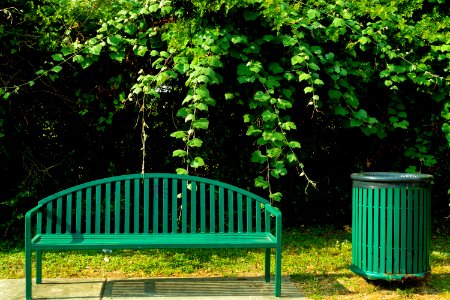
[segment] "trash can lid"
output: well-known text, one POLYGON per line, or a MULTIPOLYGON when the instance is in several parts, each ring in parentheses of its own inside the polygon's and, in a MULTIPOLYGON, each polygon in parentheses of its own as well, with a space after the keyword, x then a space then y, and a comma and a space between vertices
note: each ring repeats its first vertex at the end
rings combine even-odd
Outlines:
POLYGON ((397 182, 395 183, 404 182, 418 182, 431 181, 433 178, 433 176, 428 174, 411 173, 391 172, 364 172, 360 173, 355 173, 351 174, 351 178, 356 181, 382 182, 397 182))

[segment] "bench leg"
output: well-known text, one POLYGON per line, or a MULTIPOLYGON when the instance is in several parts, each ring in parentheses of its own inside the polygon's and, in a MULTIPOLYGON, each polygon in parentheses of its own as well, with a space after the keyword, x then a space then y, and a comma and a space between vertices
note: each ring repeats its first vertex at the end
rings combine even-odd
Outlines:
POLYGON ((31 250, 26 247, 25 252, 25 292, 26 300, 31 300, 32 298, 32 257, 31 250))
POLYGON ((275 266, 275 291, 274 293, 275 297, 280 297, 281 295, 281 261, 282 255, 281 257, 282 252, 282 248, 281 245, 278 245, 276 249, 275 266))
POLYGON ((265 282, 270 282, 270 270, 271 252, 271 248, 266 248, 265 251, 265 282))
POLYGON ((41 284, 42 282, 42 251, 38 250, 36 252, 36 284, 41 284))

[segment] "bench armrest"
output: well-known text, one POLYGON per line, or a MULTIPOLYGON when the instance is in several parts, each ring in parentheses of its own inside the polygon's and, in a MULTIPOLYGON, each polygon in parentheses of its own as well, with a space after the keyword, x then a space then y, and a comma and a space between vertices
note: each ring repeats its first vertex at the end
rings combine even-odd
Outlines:
POLYGON ((32 217, 41 211, 41 209, 45 206, 39 205, 31 209, 26 213, 25 218, 25 239, 26 243, 29 242, 31 242, 32 236, 32 217))
POLYGON ((275 217, 275 223, 276 221, 275 228, 275 237, 276 237, 279 244, 280 245, 281 245, 282 229, 282 215, 280 211, 269 204, 266 204, 265 206, 265 210, 269 213, 275 217))

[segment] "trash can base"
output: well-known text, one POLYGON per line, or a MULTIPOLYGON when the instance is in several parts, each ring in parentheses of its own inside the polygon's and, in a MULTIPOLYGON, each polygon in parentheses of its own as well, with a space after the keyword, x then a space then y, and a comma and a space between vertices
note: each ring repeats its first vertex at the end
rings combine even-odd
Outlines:
POLYGON ((375 272, 365 271, 354 265, 351 265, 350 268, 351 271, 356 274, 366 278, 370 280, 378 280, 399 281, 403 281, 411 279, 416 280, 422 280, 429 276, 431 272, 418 273, 412 274, 397 274, 379 273, 375 272))

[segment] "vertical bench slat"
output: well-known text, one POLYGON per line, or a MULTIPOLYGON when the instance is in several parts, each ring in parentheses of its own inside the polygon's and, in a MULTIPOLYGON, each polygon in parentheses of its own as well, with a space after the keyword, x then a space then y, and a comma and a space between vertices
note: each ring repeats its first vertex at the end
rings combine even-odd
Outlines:
POLYGON ((159 216, 159 180, 156 178, 155 177, 153 184, 154 187, 153 192, 153 233, 157 233, 159 232, 158 228, 159 222, 158 214, 159 216))
POLYGON ((225 202, 224 195, 224 191, 223 187, 219 187, 219 231, 220 233, 224 233, 225 231, 225 222, 224 217, 225 213, 224 202, 225 202))
POLYGON ((36 216, 37 235, 38 234, 42 234, 42 213, 40 212, 38 212, 36 216))
POLYGON ((257 201, 255 201, 255 212, 256 228, 256 232, 261 232, 261 203, 257 201))
POLYGON ((147 178, 145 179, 144 180, 144 192, 143 190, 144 196, 144 222, 143 233, 148 233, 150 228, 150 215, 149 217, 150 210, 149 201, 150 194, 149 179, 147 178))
POLYGON ((134 233, 139 233, 139 197, 140 193, 139 189, 140 187, 139 183, 139 179, 135 179, 134 182, 134 233))
POLYGON ((72 233, 72 221, 71 223, 72 215, 72 194, 68 194, 66 200, 66 233, 72 233))
POLYGON ((187 199, 188 195, 187 194, 187 184, 188 184, 186 180, 183 180, 182 183, 182 233, 187 233, 187 212, 188 214, 187 205, 187 199))
POLYGON ((53 206, 53 202, 49 202, 47 205, 46 228, 45 233, 49 234, 52 233, 52 224, 53 206))
POLYGON ((168 180, 169 179, 165 178, 163 180, 163 214, 162 212, 163 218, 163 233, 168 233, 168 221, 169 217, 168 194, 169 194, 168 187, 168 180))
POLYGON ((131 183, 130 180, 126 180, 125 183, 125 209, 124 232, 126 233, 130 233, 130 205, 131 207, 130 200, 130 196, 131 198, 130 191, 131 191, 130 184, 131 183))
POLYGON ((191 197, 190 201, 191 211, 191 233, 195 233, 196 231, 197 219, 196 215, 197 205, 197 196, 196 198, 197 190, 197 183, 195 182, 191 182, 191 197))
POLYGON ((177 233, 178 232, 177 219, 178 199, 178 180, 176 179, 172 179, 172 228, 171 232, 173 233, 177 233))
POLYGON ((82 192, 80 189, 76 194, 76 232, 77 234, 81 233, 81 228, 82 210, 82 192))
POLYGON ((233 191, 229 190, 228 191, 228 232, 234 232, 234 206, 233 191))
POLYGON ((246 210, 247 216, 246 220, 247 222, 247 232, 251 232, 253 231, 252 226, 252 217, 253 219, 252 212, 252 200, 251 198, 247 196, 246 198, 247 206, 246 210))
POLYGON ((101 185, 97 185, 96 188, 96 203, 95 222, 95 233, 100 233, 101 229, 101 222, 100 224, 101 218, 101 185))
POLYGON ((215 208, 215 187, 214 185, 210 185, 210 233, 215 233, 215 213, 216 215, 215 208))
POLYGON ((92 229, 91 227, 92 211, 92 197, 91 192, 92 194, 92 190, 90 187, 86 189, 86 229, 86 233, 91 233, 92 229))
POLYGON ((105 200, 105 233, 109 233, 108 234, 111 232, 110 228, 110 224, 111 206, 111 183, 106 183, 105 200))
POLYGON ((200 221, 201 233, 205 233, 206 231, 206 204, 205 185, 204 183, 200 183, 200 215, 201 219, 200 221))
POLYGON ((120 233, 121 213, 121 183, 120 181, 116 181, 115 184, 115 212, 114 210, 115 216, 115 227, 114 231, 117 235, 118 234, 120 233))
POLYGON ((270 233, 271 231, 270 215, 270 211, 269 213, 265 208, 264 212, 265 220, 265 232, 266 232, 270 233))
POLYGON ((242 198, 242 194, 238 194, 237 197, 237 203, 238 221, 238 232, 241 233, 243 232, 243 210, 242 203, 243 205, 242 198))
POLYGON ((57 200, 56 218, 56 232, 57 234, 61 234, 62 232, 61 223, 62 225, 62 197, 59 197, 57 200))

